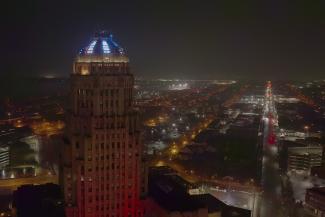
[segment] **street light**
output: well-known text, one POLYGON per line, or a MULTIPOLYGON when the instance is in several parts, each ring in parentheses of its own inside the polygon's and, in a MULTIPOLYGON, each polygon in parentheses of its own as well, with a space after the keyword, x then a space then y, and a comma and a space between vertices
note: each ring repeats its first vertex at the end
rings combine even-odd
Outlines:
POLYGON ((309 126, 307 125, 304 126, 305 133, 305 137, 309 137, 309 126))

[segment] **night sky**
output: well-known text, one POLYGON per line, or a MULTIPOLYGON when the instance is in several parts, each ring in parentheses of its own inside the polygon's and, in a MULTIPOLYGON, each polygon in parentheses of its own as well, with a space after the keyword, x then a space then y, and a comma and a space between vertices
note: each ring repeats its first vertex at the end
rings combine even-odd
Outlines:
POLYGON ((256 1, 230 0, 224 1, 180 1, 176 0, 122 1, 53 1, 48 0, 36 1, 30 0, 22 1, 11 1, 13 3, 2 3, 1 24, 1 53, 0 74, 22 74, 26 76, 53 74, 67 77, 71 71, 73 59, 79 49, 87 44, 96 30, 106 29, 112 32, 116 40, 126 51, 131 61, 132 70, 136 76, 148 78, 229 79, 304 79, 325 78, 325 5, 316 0, 294 1, 286 4, 284 0, 256 1))

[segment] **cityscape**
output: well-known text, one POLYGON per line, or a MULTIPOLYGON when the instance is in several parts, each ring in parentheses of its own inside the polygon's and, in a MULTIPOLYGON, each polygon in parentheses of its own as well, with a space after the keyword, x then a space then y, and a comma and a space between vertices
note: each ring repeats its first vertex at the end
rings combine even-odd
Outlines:
MULTIPOLYGON (((325 215, 325 73, 302 72, 311 62, 306 59, 286 59, 282 72, 268 72, 275 69, 272 61, 250 65, 240 65, 243 56, 232 57, 220 46, 221 51, 230 58, 232 72, 211 73, 211 54, 204 47, 193 45, 193 50, 186 48, 182 51, 186 61, 176 64, 180 54, 174 47, 165 47, 164 40, 174 40, 157 35, 156 31, 163 35, 157 26, 152 26, 152 30, 143 30, 151 25, 139 27, 138 20, 154 20, 175 37, 175 42, 192 40, 185 30, 168 29, 171 23, 161 17, 161 11, 168 11, 173 22, 196 10, 196 5, 174 4, 179 13, 165 8, 164 4, 153 5, 152 13, 146 14, 144 9, 131 9, 123 4, 109 2, 102 6, 116 6, 111 10, 112 15, 101 14, 102 8, 92 8, 89 13, 100 20, 106 16, 119 16, 116 10, 125 9, 127 19, 132 19, 132 10, 138 10, 139 16, 128 25, 116 18, 112 29, 104 20, 103 27, 98 28, 96 19, 91 18, 82 31, 67 24, 60 34, 52 36, 47 23, 53 23, 52 13, 61 7, 45 3, 32 9, 47 7, 49 15, 37 12, 37 16, 45 18, 36 25, 45 25, 41 41, 33 23, 25 38, 34 44, 35 50, 24 51, 20 60, 15 62, 21 42, 3 59, 5 69, 0 72, 0 216, 7 217, 278 217, 321 217, 325 215), (153 38, 146 43, 147 38, 140 39, 142 34, 133 35, 132 31, 138 27, 153 38), (73 47, 60 43, 63 32, 69 33, 69 43, 74 43, 73 47), (53 52, 41 48, 48 39, 54 40, 53 52), (196 68, 194 59, 205 64, 196 68), (193 59, 187 59, 188 51, 193 52, 193 59), (178 31, 182 31, 183 39, 178 38, 178 31), (157 41, 157 47, 151 47, 152 41, 157 41), (71 53, 71 59, 67 59, 64 53, 71 53), (170 67, 180 72, 167 72, 170 67), (63 73, 52 73, 61 69, 63 73), (197 53, 203 57, 197 60, 197 53), (55 59, 46 62, 47 57, 55 59), (33 73, 37 68, 41 73, 33 73), (273 65, 262 71, 269 64, 273 65), (62 55, 54 56, 60 51, 62 55)), ((324 53, 320 53, 318 49, 308 48, 313 59, 322 71, 324 53)), ((299 51, 304 52, 313 42, 309 31, 302 46, 295 45, 299 51)), ((11 20, 8 24, 15 26, 9 36, 21 31, 17 24, 24 21, 11 20)), ((70 13, 84 14, 83 2, 70 13)), ((274 33, 274 37, 287 37, 291 31, 289 27, 287 32, 274 33)), ((201 28, 191 26, 196 42, 201 40, 195 31, 201 28)), ((62 17, 56 21, 62 24, 68 12, 62 9, 62 17)), ((258 54, 245 53, 252 62, 255 57, 267 51, 258 54)), ((266 12, 279 11, 264 4, 266 12)), ((264 14, 250 18, 254 20, 266 19, 264 14)), ((304 25, 310 27, 306 16, 302 16, 304 25)), ((310 18, 317 19, 319 14, 314 10, 310 18)), ((270 27, 278 23, 271 17, 270 27)), ((278 45, 272 44, 266 44, 276 50, 278 45)), ((242 19, 239 15, 234 15, 233 20, 242 19)), ((290 37, 286 43, 296 43, 290 37)), ((252 40, 258 41, 259 36, 252 36, 252 40)), ((9 44, 19 39, 15 36, 9 44)), ((71 8, 68 2, 63 8, 71 8)), ((56 32, 61 27, 53 26, 56 32)), ((202 40, 209 38, 202 35, 202 40)))

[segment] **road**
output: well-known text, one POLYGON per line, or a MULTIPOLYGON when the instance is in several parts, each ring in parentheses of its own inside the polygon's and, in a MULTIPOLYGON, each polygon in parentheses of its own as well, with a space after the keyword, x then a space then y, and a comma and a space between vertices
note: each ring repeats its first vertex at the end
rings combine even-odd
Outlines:
POLYGON ((265 217, 284 216, 283 208, 282 204, 281 183, 281 174, 279 170, 278 155, 276 135, 276 129, 278 124, 277 115, 274 103, 274 97, 272 91, 272 85, 269 81, 266 86, 265 98, 263 116, 263 148, 262 178, 261 183, 264 191, 261 199, 260 214, 257 216, 265 217))

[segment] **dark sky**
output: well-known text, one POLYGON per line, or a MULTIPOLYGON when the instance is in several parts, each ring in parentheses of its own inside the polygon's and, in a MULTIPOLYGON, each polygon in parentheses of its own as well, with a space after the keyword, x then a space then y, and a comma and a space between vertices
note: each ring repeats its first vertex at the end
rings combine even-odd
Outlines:
POLYGON ((78 50, 86 45, 95 31, 99 29, 107 29, 113 33, 117 42, 124 47, 131 60, 132 70, 136 75, 148 78, 201 78, 228 79, 236 78, 259 79, 304 79, 325 78, 325 6, 318 0, 294 1, 274 0, 246 1, 242 0, 210 1, 151 0, 145 1, 134 0, 126 1, 121 0, 109 1, 73 1, 43 0, 37 1, 29 0, 23 1, 13 0, 2 3, 1 24, 1 54, 0 73, 21 73, 25 75, 50 74, 56 74, 66 76, 70 74, 73 59, 78 50))

